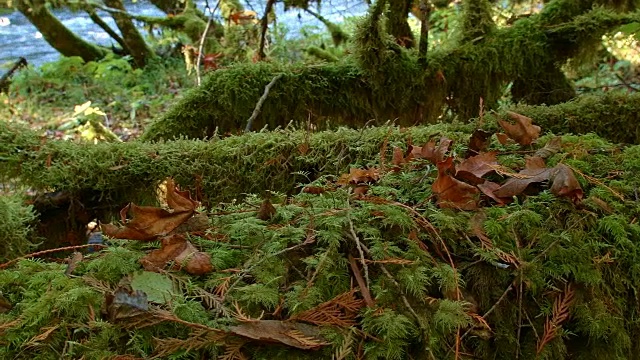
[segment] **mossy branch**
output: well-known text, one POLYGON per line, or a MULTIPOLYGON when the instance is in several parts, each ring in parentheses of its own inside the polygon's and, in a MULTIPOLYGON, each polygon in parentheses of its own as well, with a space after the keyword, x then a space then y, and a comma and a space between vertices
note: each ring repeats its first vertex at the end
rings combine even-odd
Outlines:
POLYGON ((504 94, 506 85, 513 81, 513 97, 534 104, 544 103, 549 105, 568 100, 575 95, 572 86, 560 70, 558 65, 599 43, 601 35, 638 18, 635 14, 622 14, 602 8, 586 10, 581 6, 575 8, 574 19, 568 22, 558 22, 554 10, 561 1, 549 4, 549 9, 528 18, 518 20, 513 26, 490 31, 481 42, 464 42, 452 49, 435 49, 424 59, 414 52, 401 48, 384 30, 379 20, 383 10, 384 0, 376 3, 356 32, 353 56, 338 62, 316 66, 277 64, 240 65, 213 72, 201 88, 191 92, 147 129, 143 140, 171 139, 177 136, 200 137, 213 134, 214 129, 231 131, 243 129, 259 97, 253 89, 262 88, 276 75, 284 74, 255 122, 255 128, 284 126, 290 121, 305 121, 310 117, 319 125, 322 120, 355 126, 366 123, 372 119, 381 122, 396 118, 398 124, 408 125, 436 121, 445 107, 464 119, 477 116, 481 97, 487 109, 493 107, 504 94))

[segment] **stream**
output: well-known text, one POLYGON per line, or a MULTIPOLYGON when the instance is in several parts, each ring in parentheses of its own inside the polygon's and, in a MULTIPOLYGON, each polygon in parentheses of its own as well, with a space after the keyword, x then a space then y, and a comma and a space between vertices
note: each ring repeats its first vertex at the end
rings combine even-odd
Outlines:
MULTIPOLYGON (((30 65, 39 66, 45 63, 57 60, 61 55, 47 43, 35 27, 18 11, 8 13, 0 13, 0 74, 4 72, 10 65, 20 57, 25 57, 30 65)), ((85 39, 101 45, 110 46, 115 43, 108 34, 99 27, 83 12, 75 12, 65 9, 59 9, 52 12, 70 29, 85 39)), ((315 18, 302 10, 294 9, 285 12, 283 3, 276 3, 276 13, 278 21, 285 24, 289 30, 288 36, 292 37, 299 36, 302 27, 317 27, 317 31, 325 31, 324 26, 315 18)), ((361 0, 324 0, 321 7, 314 10, 334 22, 341 22, 346 17, 364 14, 368 6, 361 0)), ((151 16, 161 16, 166 15, 149 2, 124 0, 127 11, 133 14, 151 16)), ((254 9, 261 17, 264 7, 264 0, 255 0, 245 3, 246 9, 254 9)), ((106 12, 97 12, 114 30, 118 30, 113 20, 106 12)), ((201 10, 205 10, 205 1, 198 1, 197 4, 201 10)))

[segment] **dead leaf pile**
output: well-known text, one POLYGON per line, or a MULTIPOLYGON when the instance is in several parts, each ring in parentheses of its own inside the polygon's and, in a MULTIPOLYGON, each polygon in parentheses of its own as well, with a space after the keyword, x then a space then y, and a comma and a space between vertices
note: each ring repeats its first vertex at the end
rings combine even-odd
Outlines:
MULTIPOLYGON (((439 207, 466 210, 474 210, 492 201, 499 205, 508 204, 516 196, 531 194, 541 190, 546 183, 554 195, 567 198, 577 204, 583 197, 583 191, 572 170, 562 163, 550 168, 546 166, 545 159, 562 150, 560 138, 554 138, 532 156, 525 158, 526 166, 517 173, 503 167, 498 161, 499 151, 488 151, 492 134, 478 128, 471 136, 465 157, 460 159, 450 152, 453 140, 443 137, 436 143, 435 139, 422 146, 409 144, 406 151, 394 146, 392 154, 392 172, 398 172, 410 164, 412 169, 420 169, 424 163, 420 159, 437 166, 437 176, 431 187, 439 207), (500 183, 500 176, 508 176, 507 181, 500 183), (486 178, 495 174, 500 175, 492 180, 486 178)), ((540 136, 541 128, 533 124, 531 118, 509 111, 507 116, 516 123, 498 120, 505 133, 496 134, 500 143, 505 144, 512 141, 523 146, 531 146, 540 136)), ((335 185, 353 187, 355 195, 364 195, 368 190, 369 185, 378 181, 381 173, 377 168, 363 169, 351 168, 349 174, 343 174, 335 185)), ((322 193, 311 191, 304 191, 311 193, 322 193)))

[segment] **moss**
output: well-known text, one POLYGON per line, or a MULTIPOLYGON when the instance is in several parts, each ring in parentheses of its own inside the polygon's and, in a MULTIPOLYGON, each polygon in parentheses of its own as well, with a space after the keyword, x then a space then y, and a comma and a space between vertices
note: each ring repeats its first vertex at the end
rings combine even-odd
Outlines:
POLYGON ((27 206, 23 197, 15 195, 0 195, 0 262, 26 254, 36 246, 36 241, 33 231, 33 226, 37 217, 32 206, 27 206))
POLYGON ((552 106, 531 106, 523 105, 515 106, 511 110, 530 117, 545 130, 558 134, 578 134, 595 133, 614 142, 640 144, 640 94, 636 93, 616 92, 610 92, 599 95, 583 95, 572 101, 552 106))
MULTIPOLYGON (((369 290, 376 304, 371 308, 359 308, 353 325, 323 329, 327 345, 316 351, 304 351, 265 342, 246 341, 240 351, 252 359, 325 359, 336 353, 382 359, 422 358, 451 359, 458 341, 459 351, 479 359, 640 359, 634 340, 640 333, 638 321, 640 302, 635 291, 640 285, 640 227, 634 220, 640 215, 634 188, 640 174, 639 145, 624 149, 595 136, 564 136, 562 149, 548 163, 563 161, 591 178, 579 176, 586 198, 578 205, 543 191, 503 206, 484 206, 479 229, 469 224, 478 213, 437 208, 430 189, 436 175, 431 166, 405 166, 401 171, 385 173, 368 191, 377 198, 355 197, 340 189, 320 194, 297 193, 284 201, 277 195, 272 197, 277 213, 269 222, 256 219, 256 209, 263 200, 255 196, 211 209, 211 227, 204 236, 190 235, 192 243, 215 260, 215 272, 197 277, 173 270, 155 276, 173 284, 171 302, 151 305, 144 317, 110 317, 99 311, 106 295, 140 268, 139 257, 158 244, 127 241, 112 242, 109 248, 85 257, 70 278, 64 274, 65 265, 41 260, 25 260, 0 271, 0 294, 12 307, 0 315, 0 357, 10 359, 56 359, 62 352, 73 358, 150 357, 177 358, 213 358, 231 350, 238 338, 205 341, 198 334, 205 326, 225 331, 238 322, 232 310, 256 318, 286 320, 353 288, 355 281, 349 269, 349 256, 359 258, 353 234, 367 247, 369 290), (539 340, 550 326, 547 320, 557 313, 557 298, 573 292, 567 319, 561 323, 561 331, 538 353, 539 340), (456 287, 461 288, 463 300, 450 296, 456 287), (215 288, 226 291, 224 299, 213 295, 215 288), (318 235, 312 245, 305 242, 309 234, 318 235), (229 312, 223 315, 211 308, 212 304, 229 312), (487 238, 481 243, 477 231, 483 231, 487 238), (190 330, 184 321, 196 323, 190 330)), ((308 153, 289 154, 307 135, 302 131, 263 132, 213 141, 179 141, 163 144, 135 143, 118 145, 147 154, 146 162, 165 171, 196 160, 227 170, 226 177, 253 182, 263 179, 267 161, 283 154, 293 165, 319 157, 338 176, 333 159, 350 158, 343 166, 379 166, 379 143, 387 137, 390 146, 406 147, 410 136, 415 145, 442 134, 456 141, 455 152, 463 153, 473 126, 438 125, 405 130, 389 127, 310 134, 308 153), (229 169, 250 158, 259 163, 242 171, 242 176, 229 175, 229 169), (200 157, 187 157, 179 151, 190 149, 200 157), (159 158, 172 164, 164 168, 159 158)), ((51 169, 70 165, 59 157, 74 144, 41 143, 43 153, 54 149, 51 169)), ((134 162, 125 150, 114 156, 140 172, 144 162, 134 162)), ((23 166, 38 153, 22 146, 23 166)), ((105 165, 93 167, 111 182, 105 165)), ((206 172, 205 182, 223 175, 219 172, 206 172)), ((521 163, 525 155, 511 153, 512 163, 521 163)), ((500 151, 506 149, 494 139, 489 148, 500 151)), ((545 135, 535 147, 541 147, 553 136, 545 135)), ((94 146, 89 155, 105 157, 94 146)), ((282 161, 276 167, 287 174, 282 161)), ((230 189, 221 185, 216 191, 226 192, 230 189)), ((114 314, 125 315, 112 307, 114 314)))
POLYGON ((570 6, 564 1, 556 1, 545 7, 542 13, 517 21, 512 27, 483 31, 488 32, 480 42, 467 41, 450 48, 441 48, 430 52, 425 65, 420 61, 415 51, 404 49, 389 35, 381 18, 384 10, 384 1, 379 1, 357 27, 351 57, 329 64, 308 66, 271 63, 235 66, 213 72, 201 87, 190 92, 173 108, 147 128, 143 140, 169 139, 182 135, 195 139, 213 134, 216 127, 220 133, 244 128, 266 84, 279 74, 284 74, 272 89, 253 128, 284 126, 291 121, 302 123, 310 119, 319 126, 327 122, 357 126, 373 119, 379 123, 394 118, 398 124, 406 125, 436 121, 446 108, 465 119, 477 115, 481 97, 486 108, 493 108, 504 93, 506 85, 513 80, 515 98, 538 103, 555 103, 566 100, 573 95, 573 89, 557 67, 571 57, 580 55, 580 51, 593 46, 602 34, 622 24, 635 21, 634 14, 621 14, 601 8, 591 10, 580 5, 570 6))

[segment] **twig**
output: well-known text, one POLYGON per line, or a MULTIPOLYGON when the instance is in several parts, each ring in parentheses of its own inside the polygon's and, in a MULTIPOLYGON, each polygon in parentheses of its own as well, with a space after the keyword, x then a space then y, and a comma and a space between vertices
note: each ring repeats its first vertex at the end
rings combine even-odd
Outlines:
POLYGON ((259 60, 263 60, 266 56, 264 50, 266 39, 266 34, 268 27, 268 17, 273 7, 275 0, 268 0, 265 8, 265 12, 261 21, 261 37, 259 46, 258 57, 259 60))
POLYGON ((212 22, 212 17, 209 17, 207 23, 200 39, 200 41, 197 55, 196 66, 196 76, 197 86, 200 86, 201 84, 200 66, 202 57, 202 53, 206 36, 210 27, 210 25, 212 22))
POLYGON ((254 120, 256 119, 260 112, 263 104, 265 102, 270 90, 274 85, 284 74, 279 74, 273 78, 265 87, 263 95, 260 98, 254 109, 253 113, 247 121, 247 126, 246 124, 245 132, 250 132, 254 120))
MULTIPOLYGON (((209 18, 202 35, 200 39, 198 50, 196 65, 197 86, 201 85, 200 67, 205 40, 209 29, 213 19, 213 15, 220 5, 221 1, 222 0, 218 0, 216 5, 209 15, 209 18)), ((207 6, 208 9, 208 3, 207 6)))
POLYGON ((24 57, 20 57, 14 64, 5 74, 0 77, 0 89, 2 88, 15 71, 24 66, 27 66, 27 61, 24 57))
POLYGON ((567 166, 574 172, 585 178, 589 182, 603 187, 610 191, 613 195, 617 197, 621 200, 624 201, 624 196, 614 190, 608 186, 598 179, 594 177, 589 176, 572 166, 567 164, 563 164, 567 166))
POLYGON ((122 47, 123 50, 130 52, 123 39, 99 16, 96 14, 95 10, 91 8, 92 9, 85 9, 91 20, 101 28, 122 47))
POLYGON ((520 269, 520 281, 518 292, 518 326, 516 340, 516 354, 515 359, 519 359, 521 349, 520 348, 520 343, 522 324, 522 304, 523 290, 522 269, 520 269))
POLYGON ((368 307, 373 308, 375 304, 370 293, 368 286, 362 277, 356 263, 355 259, 349 254, 348 258, 350 266, 354 274, 356 281, 357 282, 363 297, 368 307))
MULTIPOLYGON (((513 289, 513 285, 514 283, 512 282, 503 293, 493 306, 486 312, 482 316, 485 320, 487 316, 491 314, 504 299, 509 292, 513 289)), ((461 336, 461 340, 463 340, 473 329, 474 328, 470 328, 461 336)))
POLYGON ((363 246, 356 234, 353 223, 350 216, 347 216, 350 228, 350 232, 352 239, 356 244, 360 256, 360 260, 364 270, 364 276, 366 283, 366 287, 370 289, 370 284, 369 273, 367 264, 365 260, 364 253, 362 247, 363 246))
POLYGON ((0 265, 0 269, 3 269, 21 260, 53 253, 58 252, 73 250, 90 247, 102 247, 104 248, 109 246, 101 244, 87 244, 85 245, 81 245, 50 249, 32 253, 23 256, 9 261, 0 265))
POLYGON ((621 82, 625 87, 633 92, 637 92, 639 90, 632 86, 626 81, 625 81, 623 77, 618 74, 615 74, 616 78, 621 81, 621 82))

